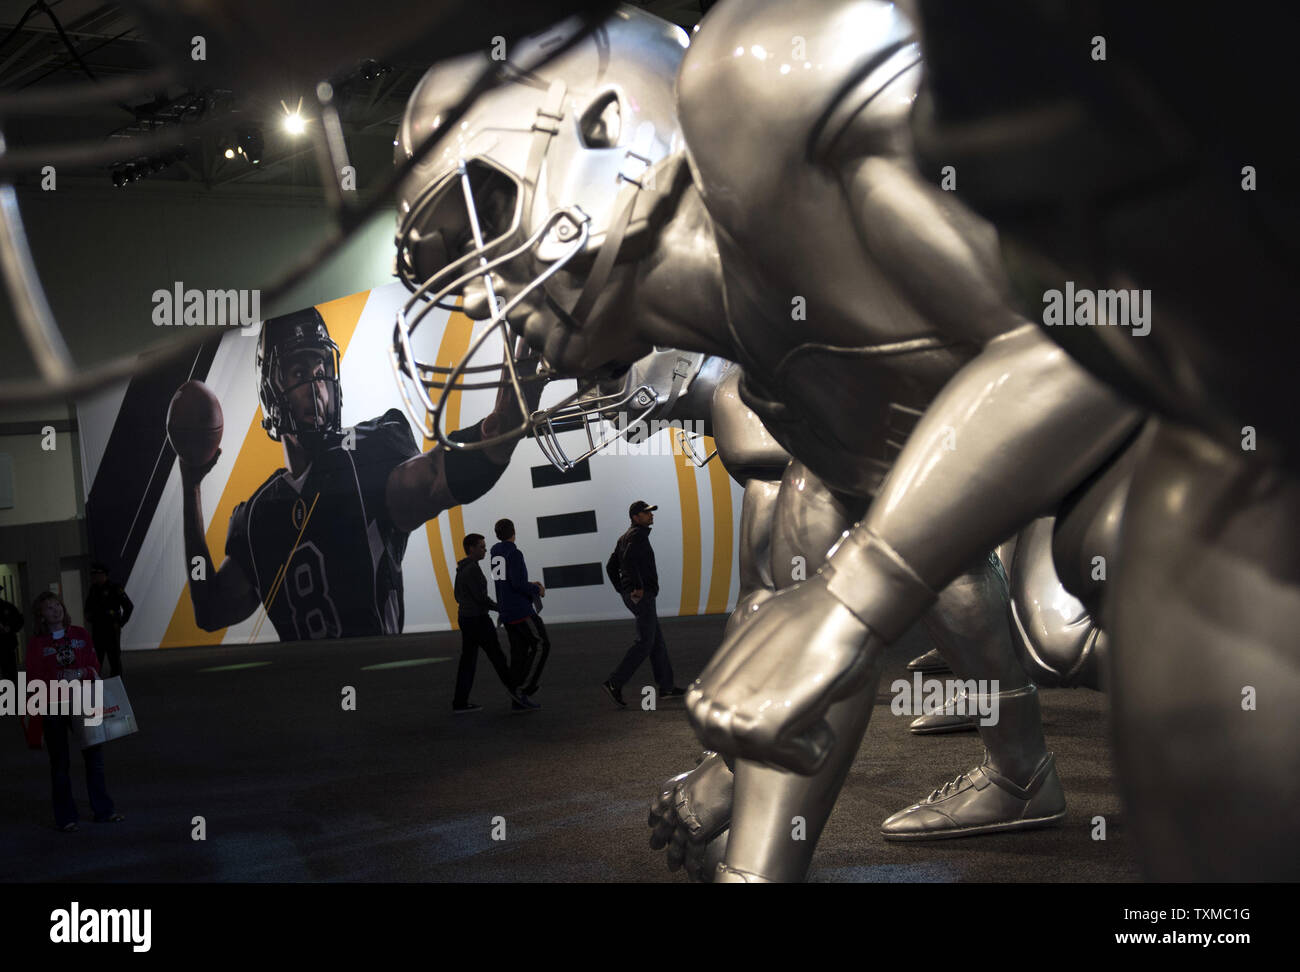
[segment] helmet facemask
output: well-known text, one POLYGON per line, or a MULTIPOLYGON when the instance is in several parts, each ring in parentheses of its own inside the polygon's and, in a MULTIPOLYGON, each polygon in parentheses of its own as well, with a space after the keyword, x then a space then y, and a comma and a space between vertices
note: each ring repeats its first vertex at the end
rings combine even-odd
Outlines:
POLYGON ((584 249, 588 238, 588 217, 574 206, 556 209, 531 236, 521 241, 521 195, 518 180, 482 158, 462 160, 458 167, 416 199, 398 231, 398 274, 412 293, 397 316, 391 360, 407 412, 429 437, 447 448, 483 448, 525 436, 533 427, 532 415, 521 406, 519 425, 473 444, 451 440, 443 426, 443 416, 452 392, 509 386, 518 402, 528 401, 522 385, 545 380, 549 374, 539 355, 527 353, 508 329, 508 316, 584 249), (491 310, 487 328, 478 335, 463 358, 450 368, 418 360, 410 338, 432 309, 458 310, 450 300, 476 279, 482 280, 491 310), (492 272, 517 262, 526 264, 547 237, 562 239, 566 245, 546 269, 507 300, 496 293, 492 272), (493 334, 499 334, 507 350, 500 363, 473 365, 471 361, 493 334))
MULTIPOLYGON (((639 426, 669 411, 688 388, 699 372, 706 356, 702 353, 657 348, 614 379, 603 382, 581 394, 576 401, 549 409, 535 416, 534 431, 540 450, 557 469, 567 472, 586 459, 630 435, 639 426), (559 433, 580 430, 586 433, 587 447, 582 454, 571 458, 560 443, 559 433)), ((682 451, 696 467, 704 467, 716 454, 716 450, 707 454, 700 449, 702 436, 695 432, 683 430, 679 440, 682 451)))

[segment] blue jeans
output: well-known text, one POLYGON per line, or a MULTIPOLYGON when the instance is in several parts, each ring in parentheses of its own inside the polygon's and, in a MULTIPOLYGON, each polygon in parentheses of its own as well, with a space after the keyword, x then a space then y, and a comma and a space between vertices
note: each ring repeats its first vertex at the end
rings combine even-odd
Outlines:
POLYGON ((654 595, 645 594, 637 604, 632 602, 628 593, 624 593, 622 597, 625 605, 635 617, 637 638, 608 680, 620 688, 628 682, 648 655, 650 659, 655 680, 661 692, 674 686, 674 676, 657 614, 654 595))
MULTIPOLYGON (((69 740, 72 716, 42 716, 44 737, 50 760, 53 802, 56 825, 61 828, 79 819, 71 785, 69 740)), ((106 789, 102 745, 95 745, 82 750, 90 802, 96 821, 104 821, 114 813, 114 805, 106 789)))

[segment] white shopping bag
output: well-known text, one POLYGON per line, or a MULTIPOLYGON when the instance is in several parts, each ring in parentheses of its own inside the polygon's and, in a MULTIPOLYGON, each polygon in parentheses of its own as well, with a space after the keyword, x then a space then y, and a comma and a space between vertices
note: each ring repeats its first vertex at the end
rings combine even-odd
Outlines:
POLYGON ((103 680, 103 718, 99 725, 87 725, 84 717, 78 717, 73 720, 74 729, 81 749, 138 732, 138 726, 120 676, 103 680))

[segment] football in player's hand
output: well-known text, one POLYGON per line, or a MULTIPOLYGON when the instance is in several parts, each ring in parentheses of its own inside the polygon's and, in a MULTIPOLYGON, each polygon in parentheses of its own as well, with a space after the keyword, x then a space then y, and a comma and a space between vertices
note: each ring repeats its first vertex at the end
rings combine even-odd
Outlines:
POLYGON ((182 462, 193 467, 202 467, 211 461, 219 449, 223 431, 223 415, 218 399, 202 381, 190 380, 180 386, 171 400, 167 416, 167 431, 170 444, 182 462))

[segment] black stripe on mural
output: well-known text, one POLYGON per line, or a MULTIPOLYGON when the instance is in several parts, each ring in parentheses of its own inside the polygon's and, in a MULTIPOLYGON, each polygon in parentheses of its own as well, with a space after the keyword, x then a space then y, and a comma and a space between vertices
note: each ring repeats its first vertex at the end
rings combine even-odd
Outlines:
POLYGON ((131 379, 114 421, 114 425, 93 482, 86 505, 87 527, 92 557, 105 563, 114 579, 124 584, 131 572, 176 457, 167 439, 165 426, 168 406, 177 388, 188 379, 206 380, 219 344, 219 338, 201 345, 193 358, 173 361, 131 379))
POLYGON ((537 517, 538 538, 545 538, 597 533, 596 511, 589 510, 565 514, 542 516, 537 517))
POLYGON ((603 565, 596 563, 587 563, 543 568, 543 583, 548 590, 569 587, 596 586, 607 582, 603 565))
POLYGON ((562 472, 552 465, 546 465, 534 466, 530 468, 533 488, 538 488, 591 480, 591 475, 588 461, 584 459, 568 472, 562 472))

